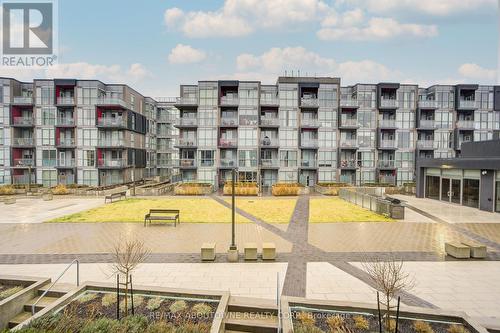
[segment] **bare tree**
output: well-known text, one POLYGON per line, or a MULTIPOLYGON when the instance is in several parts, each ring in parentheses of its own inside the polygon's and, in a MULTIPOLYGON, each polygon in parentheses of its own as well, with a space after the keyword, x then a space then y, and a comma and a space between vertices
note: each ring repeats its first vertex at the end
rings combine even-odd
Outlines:
POLYGON ((385 315, 385 327, 387 332, 390 332, 391 328, 390 313, 395 306, 391 306, 391 302, 399 295, 403 292, 411 290, 415 284, 414 279, 407 273, 403 270, 404 262, 393 257, 392 257, 385 261, 365 262, 362 264, 363 268, 369 276, 376 289, 384 294, 385 302, 381 302, 386 311, 385 315))
POLYGON ((150 250, 146 248, 143 241, 136 239, 128 239, 124 240, 120 237, 113 247, 113 263, 111 264, 111 268, 114 274, 118 274, 125 277, 125 298, 124 302, 125 310, 125 315, 128 315, 128 294, 129 290, 130 274, 136 269, 139 264, 143 263, 150 253, 150 250))

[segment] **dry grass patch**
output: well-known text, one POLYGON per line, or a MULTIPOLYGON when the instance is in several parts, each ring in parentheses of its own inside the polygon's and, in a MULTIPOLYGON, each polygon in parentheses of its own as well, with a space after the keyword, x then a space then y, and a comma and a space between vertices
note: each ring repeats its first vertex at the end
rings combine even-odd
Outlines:
MULTIPOLYGON (((289 223, 295 209, 297 198, 282 198, 278 199, 270 198, 236 198, 236 207, 268 223, 289 223)), ((225 201, 231 204, 231 199, 226 197, 225 201)))
POLYGON ((309 218, 309 222, 314 223, 345 222, 391 222, 396 221, 390 218, 370 211, 336 197, 332 198, 311 198, 310 203, 309 218))
MULTIPOLYGON (((214 200, 209 198, 192 198, 145 199, 128 199, 108 204, 92 209, 68 215, 51 220, 48 222, 138 222, 143 223, 145 214, 151 209, 155 208, 162 209, 176 209, 180 210, 180 217, 181 223, 231 223, 231 210, 218 203, 214 200)), ((237 214, 236 217, 236 222, 241 223, 251 222, 242 216, 237 214)))

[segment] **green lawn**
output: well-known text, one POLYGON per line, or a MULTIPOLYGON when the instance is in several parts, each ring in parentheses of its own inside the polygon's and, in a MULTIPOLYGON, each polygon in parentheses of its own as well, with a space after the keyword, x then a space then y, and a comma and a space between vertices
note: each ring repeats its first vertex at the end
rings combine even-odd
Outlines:
POLYGON ((309 222, 314 223, 345 222, 393 222, 394 220, 388 217, 372 212, 369 210, 343 200, 337 197, 331 198, 311 198, 310 201, 309 222))
MULTIPOLYGON (((268 223, 289 223, 295 208, 297 200, 297 198, 277 198, 279 199, 271 198, 240 198, 236 198, 236 207, 268 223)), ((231 198, 225 198, 226 202, 231 202, 231 198)))
MULTIPOLYGON (((48 221, 49 222, 143 222, 144 216, 149 210, 154 208, 163 209, 176 209, 180 210, 180 215, 181 223, 231 223, 231 210, 218 203, 214 200, 209 198, 194 198, 143 199, 128 199, 101 206, 100 207, 61 217, 48 221)), ((236 222, 241 223, 251 222, 242 216, 237 214, 236 217, 236 222)))

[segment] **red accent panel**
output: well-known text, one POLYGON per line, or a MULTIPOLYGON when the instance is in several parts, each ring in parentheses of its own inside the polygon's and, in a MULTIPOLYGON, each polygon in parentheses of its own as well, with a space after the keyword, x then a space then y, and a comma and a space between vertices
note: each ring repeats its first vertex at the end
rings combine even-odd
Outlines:
POLYGON ((59 86, 56 86, 55 89, 56 100, 59 96, 60 98, 60 90, 61 90, 59 86))
POLYGON ((57 145, 59 143, 60 135, 60 128, 56 127, 55 132, 55 141, 57 145))
POLYGON ((97 149, 97 159, 100 160, 102 159, 102 151, 101 149, 97 149))
POLYGON ((13 160, 17 159, 21 159, 22 157, 22 149, 14 149, 16 148, 12 149, 12 158, 13 160))
POLYGON ((16 106, 13 106, 12 105, 11 110, 12 119, 18 117, 19 117, 23 114, 22 113, 20 108, 16 106))

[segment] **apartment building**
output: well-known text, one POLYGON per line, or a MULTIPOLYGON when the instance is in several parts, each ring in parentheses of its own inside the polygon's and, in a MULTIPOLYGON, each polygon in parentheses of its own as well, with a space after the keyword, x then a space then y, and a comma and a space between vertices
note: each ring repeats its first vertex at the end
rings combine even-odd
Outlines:
POLYGON ((1 78, 0 93, 0 184, 16 184, 37 183, 46 186, 53 186, 57 184, 81 184, 93 186, 101 186, 117 184, 154 176, 158 173, 157 162, 157 102, 142 95, 126 85, 116 84, 109 85, 96 80, 75 80, 69 79, 35 80, 31 83, 24 83, 10 78, 1 78))
POLYGON ((320 182, 343 182, 357 185, 376 182, 400 185, 415 180, 415 161, 419 158, 448 158, 459 156, 462 142, 488 140, 500 134, 500 107, 494 108, 494 100, 500 101, 500 86, 459 85, 453 86, 438 85, 423 89, 416 85, 392 83, 363 84, 341 87, 339 78, 293 77, 279 77, 275 85, 266 85, 253 81, 201 81, 196 85, 181 85, 179 101, 174 105, 180 112, 175 127, 179 128, 179 169, 184 180, 209 182, 219 186, 230 178, 231 169, 236 168, 240 181, 257 181, 264 189, 277 182, 299 182, 307 186, 320 182))

